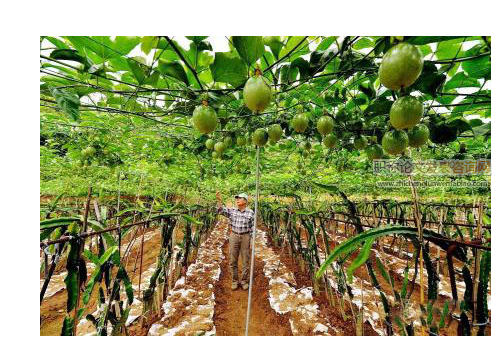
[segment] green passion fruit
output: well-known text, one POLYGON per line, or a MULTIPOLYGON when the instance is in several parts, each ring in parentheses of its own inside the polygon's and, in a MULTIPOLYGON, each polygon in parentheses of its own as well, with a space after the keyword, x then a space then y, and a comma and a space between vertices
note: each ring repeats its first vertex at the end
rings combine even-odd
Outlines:
POLYGON ((215 159, 219 158, 220 157, 220 153, 216 151, 213 151, 212 154, 212 158, 215 159))
POLYGON ((253 77, 249 78, 244 87, 243 92, 243 98, 246 105, 251 111, 256 112, 260 112, 264 110, 269 104, 271 100, 272 94, 270 83, 265 77, 260 74, 257 69, 257 73, 253 77))
POLYGON ((397 90, 408 87, 413 84, 420 75, 422 71, 424 62, 422 53, 418 47, 408 43, 400 43, 391 48, 384 56, 379 69, 379 75, 380 81, 383 85, 392 90, 397 90))
POLYGON ((359 150, 365 149, 367 146, 368 142, 365 136, 361 135, 354 139, 354 147, 359 150))
POLYGON ((257 129, 253 134, 252 139, 253 144, 259 146, 263 146, 267 143, 268 139, 268 134, 265 130, 260 128, 261 129, 257 129))
POLYGON ((393 130, 388 132, 383 136, 382 141, 382 148, 388 153, 392 155, 396 155, 400 154, 407 148, 409 140, 408 141, 408 136, 405 131, 399 130, 393 130))
POLYGON ((268 129, 268 134, 271 140, 275 142, 278 142, 280 139, 283 133, 283 131, 280 125, 278 124, 272 124, 268 129))
POLYGON ((245 146, 246 144, 246 138, 243 136, 239 136, 238 138, 237 136, 237 141, 236 141, 238 146, 245 146))
POLYGON ((291 121, 291 125, 293 129, 297 132, 301 133, 305 131, 307 129, 308 125, 308 117, 306 113, 301 113, 303 114, 299 114, 295 115, 291 121))
POLYGON ((336 134, 335 133, 331 133, 324 137, 323 144, 328 148, 334 148, 337 144, 338 139, 336 134))
POLYGON ((410 96, 404 96, 397 99, 393 104, 390 110, 390 119, 392 126, 399 130, 411 128, 412 127, 419 123, 423 115, 424 109, 423 104, 416 97, 410 96))
POLYGON ((333 121, 331 117, 329 116, 323 115, 325 116, 320 117, 317 123, 317 129, 319 133, 323 136, 325 136, 332 132, 333 128, 333 121))
POLYGON ((232 144, 232 138, 230 137, 226 137, 223 142, 225 146, 225 148, 229 148, 232 144))
POLYGON ((214 149, 216 152, 221 154, 225 149, 225 146, 223 142, 218 142, 214 145, 214 149))
POLYGON ((213 139, 207 139, 205 143, 206 148, 212 150, 214 148, 215 142, 213 139))
POLYGON ((218 123, 218 119, 215 110, 207 105, 203 104, 195 108, 192 119, 194 127, 200 132, 204 134, 208 134, 214 131, 218 123))
POLYGON ((430 133, 429 128, 424 124, 418 124, 414 126, 414 127, 407 131, 409 142, 409 146, 414 148, 418 148, 425 144, 427 141, 429 137, 430 133))
POLYGON ((378 144, 372 144, 365 149, 365 152, 367 156, 370 160, 379 159, 380 159, 383 157, 384 153, 384 151, 382 147, 378 144))

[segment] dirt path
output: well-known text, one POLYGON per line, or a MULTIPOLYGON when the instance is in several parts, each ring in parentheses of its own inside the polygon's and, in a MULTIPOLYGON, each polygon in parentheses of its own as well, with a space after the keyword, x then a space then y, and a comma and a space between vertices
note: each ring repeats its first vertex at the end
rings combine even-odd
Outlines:
MULTIPOLYGON (((238 336, 245 335, 245 327, 248 298, 248 292, 239 287, 236 291, 231 291, 231 277, 229 263, 229 250, 227 241, 223 247, 223 252, 225 259, 221 265, 221 275, 220 280, 215 288, 215 308, 214 321, 216 328, 216 334, 223 336, 238 336)), ((268 336, 291 336, 292 334, 288 317, 284 315, 280 316, 272 309, 269 303, 269 292, 268 279, 264 276, 263 269, 263 262, 255 257, 254 274, 252 292, 251 315, 249 329, 249 335, 268 336)), ((239 271, 241 267, 241 261, 239 257, 239 271)))

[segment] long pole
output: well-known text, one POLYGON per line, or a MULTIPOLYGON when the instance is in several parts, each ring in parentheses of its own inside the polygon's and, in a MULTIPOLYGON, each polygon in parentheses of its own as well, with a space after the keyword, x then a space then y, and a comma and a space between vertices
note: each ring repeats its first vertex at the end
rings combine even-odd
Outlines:
POLYGON ((254 222, 253 226, 252 241, 252 252, 251 256, 250 277, 249 283, 248 302, 248 306, 246 316, 245 336, 248 336, 249 323, 250 317, 251 303, 253 280, 254 261, 255 249, 255 240, 257 225, 258 206, 259 192, 259 164, 260 148, 258 145, 256 156, 256 188, 255 207, 254 222))
MULTIPOLYGON (((81 290, 80 287, 82 280, 87 278, 81 278, 78 272, 77 287, 77 295, 76 306, 74 311, 73 324, 73 336, 77 336, 78 314, 80 299, 80 294, 81 290)), ((86 201, 84 213, 83 224, 82 229, 80 229, 79 235, 86 233, 88 222, 88 217, 90 206, 90 201, 92 193, 92 186, 90 186, 88 190, 87 200, 86 201)), ((84 238, 81 238, 81 241, 78 256, 78 261, 84 249, 85 243, 84 238)))

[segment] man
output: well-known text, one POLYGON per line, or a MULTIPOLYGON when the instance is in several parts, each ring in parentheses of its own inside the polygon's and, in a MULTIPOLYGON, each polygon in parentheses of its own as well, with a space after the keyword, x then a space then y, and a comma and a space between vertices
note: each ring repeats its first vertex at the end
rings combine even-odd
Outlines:
POLYGON ((248 280, 250 249, 251 234, 254 223, 254 212, 247 208, 248 196, 244 192, 235 196, 237 208, 230 208, 223 206, 220 194, 218 190, 216 193, 218 208, 218 213, 228 218, 231 232, 229 239, 230 265, 232 272, 232 290, 236 290, 239 284, 238 277, 238 260, 240 252, 242 259, 242 273, 240 283, 243 289, 248 290, 248 280))

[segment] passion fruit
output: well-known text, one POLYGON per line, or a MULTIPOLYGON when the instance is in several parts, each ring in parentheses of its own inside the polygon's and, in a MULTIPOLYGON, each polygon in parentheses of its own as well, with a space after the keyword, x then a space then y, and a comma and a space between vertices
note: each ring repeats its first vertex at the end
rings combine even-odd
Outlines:
POLYGON ((238 138, 237 136, 237 141, 236 141, 238 146, 245 146, 246 144, 246 138, 243 136, 239 136, 238 138))
POLYGON ((95 147, 91 146, 90 146, 85 149, 86 155, 83 155, 89 157, 94 155, 96 154, 96 150, 95 147))
POLYGON ((293 129, 297 132, 302 133, 307 129, 308 125, 308 117, 306 113, 303 113, 295 115, 291 121, 291 125, 293 129))
POLYGON ((206 148, 212 150, 214 148, 215 142, 213 139, 207 139, 205 143, 206 148))
POLYGON ((215 159, 219 158, 220 157, 220 153, 216 151, 213 151, 212 154, 212 158, 215 159))
POLYGON ((409 146, 414 148, 418 148, 425 144, 427 141, 429 137, 430 133, 429 128, 424 124, 418 124, 414 126, 414 127, 407 131, 409 142, 409 146))
POLYGON ((268 133, 263 129, 259 128, 253 133, 252 140, 253 144, 259 146, 263 146, 267 143, 268 139, 268 133))
POLYGON ((329 116, 323 115, 325 116, 320 117, 317 123, 317 129, 319 133, 323 136, 325 136, 332 132, 333 128, 333 121, 331 117, 329 116))
POLYGON ((333 148, 336 146, 338 139, 336 134, 334 133, 330 133, 325 137, 323 141, 324 145, 328 148, 333 148))
POLYGON ((225 146, 223 142, 217 142, 214 146, 214 150, 218 153, 220 154, 225 150, 225 146))
POLYGON ((419 123, 423 115, 424 109, 423 104, 416 97, 410 96, 403 96, 396 100, 393 104, 390 110, 390 120, 392 125, 397 129, 407 129, 412 127, 419 123))
POLYGON ((413 84, 420 75, 422 71, 424 62, 422 53, 418 47, 408 43, 400 43, 391 48, 384 56, 379 69, 379 75, 380 81, 383 85, 392 90, 397 90, 408 87, 413 84))
POLYGON ((408 136, 405 131, 399 130, 392 130, 392 131, 385 133, 382 139, 382 148, 388 153, 392 155, 396 155, 401 154, 405 150, 408 145, 409 139, 408 141, 408 136))
POLYGON ((365 136, 361 135, 354 139, 354 146, 357 150, 361 150, 366 148, 368 143, 368 142, 365 136))
POLYGON ((382 147, 378 144, 372 144, 365 149, 365 152, 367 156, 370 160, 379 159, 380 159, 383 157, 384 153, 384 151, 382 147))
POLYGON ((248 79, 244 87, 243 92, 243 98, 246 105, 251 111, 256 112, 261 112, 267 107, 271 100, 272 94, 270 83, 265 77, 260 74, 257 69, 256 75, 248 79))
POLYGON ((230 137, 226 137, 223 142, 225 147, 225 148, 229 148, 232 144, 232 138, 230 137))
POLYGON ((272 124, 268 129, 268 134, 271 140, 275 142, 278 142, 280 139, 283 133, 283 131, 280 125, 278 124, 272 124))
POLYGON ((192 119, 194 127, 200 132, 204 134, 208 134, 214 131, 218 123, 218 119, 215 110, 207 105, 203 104, 195 108, 192 119))

